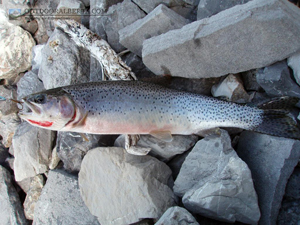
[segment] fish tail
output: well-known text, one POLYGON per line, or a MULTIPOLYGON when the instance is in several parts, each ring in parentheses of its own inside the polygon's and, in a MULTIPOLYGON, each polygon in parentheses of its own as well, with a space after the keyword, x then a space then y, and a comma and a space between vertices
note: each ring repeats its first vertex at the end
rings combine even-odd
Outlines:
POLYGON ((281 110, 264 110, 263 114, 262 115, 262 122, 257 126, 253 129, 254 131, 271 135, 288 138, 296 139, 300 139, 300 131, 299 126, 294 118, 289 112, 281 110))

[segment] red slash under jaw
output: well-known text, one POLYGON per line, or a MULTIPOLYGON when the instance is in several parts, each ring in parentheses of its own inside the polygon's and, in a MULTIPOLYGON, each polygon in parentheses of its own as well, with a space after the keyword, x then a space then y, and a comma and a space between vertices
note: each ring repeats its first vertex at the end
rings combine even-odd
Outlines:
POLYGON ((28 118, 28 120, 30 123, 38 125, 44 127, 51 127, 53 124, 53 122, 47 121, 39 121, 29 120, 28 118))

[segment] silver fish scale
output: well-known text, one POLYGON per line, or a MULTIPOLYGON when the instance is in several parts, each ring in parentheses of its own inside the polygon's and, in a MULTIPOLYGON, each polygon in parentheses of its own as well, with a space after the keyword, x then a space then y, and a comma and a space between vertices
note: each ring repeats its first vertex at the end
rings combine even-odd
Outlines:
POLYGON ((173 133, 184 134, 197 133, 198 131, 217 127, 237 127, 247 129, 257 126, 262 122, 262 116, 263 110, 222 101, 212 98, 190 93, 165 88, 158 85, 136 81, 112 81, 108 82, 103 82, 83 84, 63 88, 63 90, 70 94, 77 105, 88 111, 90 117, 100 117, 104 120, 115 122, 122 122, 126 121, 131 124, 137 126, 145 127, 151 124, 160 127, 169 126, 173 127, 173 133))

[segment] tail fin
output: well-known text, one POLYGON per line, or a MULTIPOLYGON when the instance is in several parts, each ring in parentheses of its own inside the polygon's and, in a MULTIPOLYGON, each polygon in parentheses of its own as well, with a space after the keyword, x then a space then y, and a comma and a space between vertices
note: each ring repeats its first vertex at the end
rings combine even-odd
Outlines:
POLYGON ((263 114, 263 119, 262 123, 253 129, 254 131, 267 134, 283 137, 295 139, 299 139, 300 141, 300 130, 298 125, 296 121, 292 115, 288 112, 279 110, 265 110, 263 114))

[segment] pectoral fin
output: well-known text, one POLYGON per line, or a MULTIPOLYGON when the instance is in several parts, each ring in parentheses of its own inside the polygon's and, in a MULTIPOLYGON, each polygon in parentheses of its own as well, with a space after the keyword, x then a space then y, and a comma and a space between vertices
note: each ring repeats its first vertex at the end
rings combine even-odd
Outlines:
POLYGON ((149 134, 154 137, 166 142, 170 142, 174 139, 173 138, 170 131, 151 131, 149 134))

